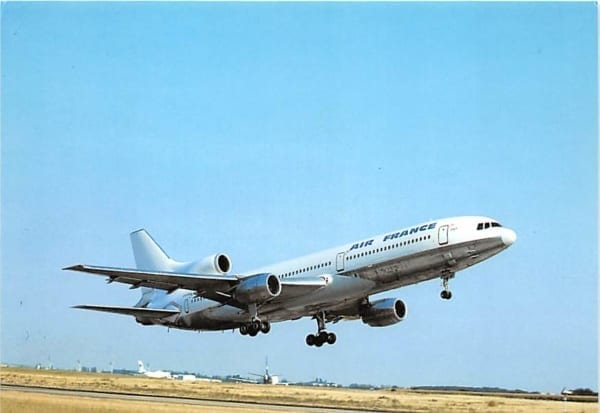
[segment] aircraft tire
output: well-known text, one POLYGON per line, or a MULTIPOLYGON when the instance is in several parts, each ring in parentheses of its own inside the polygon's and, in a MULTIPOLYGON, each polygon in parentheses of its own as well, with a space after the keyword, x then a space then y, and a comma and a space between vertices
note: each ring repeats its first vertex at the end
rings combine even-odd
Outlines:
POLYGON ((271 328, 270 323, 268 322, 261 322, 260 325, 260 329, 261 333, 266 334, 270 332, 271 328))
POLYGON ((306 343, 308 346, 312 346, 315 345, 316 341, 316 339, 315 335, 311 334, 310 334, 306 336, 306 343))
POLYGON ((331 345, 333 345, 336 341, 337 337, 336 337, 335 333, 328 333, 326 342, 331 345))
POLYGON ((239 331, 241 335, 247 335, 248 333, 248 326, 246 324, 242 324, 239 328, 239 331))

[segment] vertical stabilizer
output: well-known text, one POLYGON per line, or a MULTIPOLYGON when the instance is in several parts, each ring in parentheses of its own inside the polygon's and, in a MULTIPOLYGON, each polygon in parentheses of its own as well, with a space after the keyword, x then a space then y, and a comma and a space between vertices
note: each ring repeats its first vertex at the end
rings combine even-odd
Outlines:
POLYGON ((137 269, 144 270, 171 271, 174 263, 165 252, 154 240, 146 230, 142 229, 131 233, 130 235, 132 247, 137 269))
POLYGON ((146 372, 143 361, 139 360, 138 361, 138 373, 143 374, 147 373, 146 372))

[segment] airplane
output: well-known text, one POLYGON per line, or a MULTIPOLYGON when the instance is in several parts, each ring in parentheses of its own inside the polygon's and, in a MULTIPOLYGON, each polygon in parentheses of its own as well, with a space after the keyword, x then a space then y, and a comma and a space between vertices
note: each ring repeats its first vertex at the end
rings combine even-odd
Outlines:
POLYGON ((138 361, 138 373, 146 376, 152 378, 159 378, 172 379, 172 376, 170 372, 158 370, 154 371, 150 371, 146 370, 143 361, 139 360, 138 361))
POLYGON ((255 336, 259 333, 269 333, 272 323, 311 317, 317 321, 317 332, 306 336, 306 345, 320 347, 324 344, 334 344, 337 339, 335 333, 327 331, 326 323, 359 319, 371 327, 389 326, 404 320, 407 314, 407 305, 399 298, 370 299, 371 295, 438 278, 442 281, 441 299, 449 300, 452 296, 448 283, 459 272, 502 252, 516 241, 516 233, 492 218, 477 216, 462 216, 435 220, 369 237, 330 249, 245 272, 232 274, 232 260, 224 253, 217 253, 196 261, 182 262, 171 259, 145 229, 130 233, 136 269, 77 264, 62 269, 106 276, 108 283, 117 282, 131 285, 131 289, 141 288, 142 296, 134 306, 77 305, 72 308, 131 315, 142 325, 157 325, 187 330, 238 330, 243 335, 255 336))
POLYGON ((248 374, 255 376, 263 378, 262 379, 262 383, 265 384, 270 384, 275 385, 280 384, 279 375, 277 374, 269 374, 268 359, 266 356, 265 361, 265 373, 263 374, 251 373, 248 374))

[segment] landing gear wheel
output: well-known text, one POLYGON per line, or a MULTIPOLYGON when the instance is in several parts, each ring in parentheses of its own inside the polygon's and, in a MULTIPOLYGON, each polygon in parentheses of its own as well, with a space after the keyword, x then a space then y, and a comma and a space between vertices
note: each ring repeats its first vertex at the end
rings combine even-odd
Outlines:
POLYGON ((255 329, 254 326, 250 326, 248 334, 252 337, 254 337, 258 334, 259 330, 260 329, 255 329))
POLYGON ((327 336, 326 342, 331 345, 333 345, 336 341, 336 337, 335 333, 328 333, 327 336))
POLYGON ((316 339, 315 335, 311 334, 310 334, 306 336, 306 343, 308 346, 312 346, 315 345, 316 339))
POLYGON ((441 298, 447 300, 451 299, 452 295, 452 292, 448 290, 443 290, 440 294, 441 298))
POLYGON ((247 335, 248 333, 248 326, 246 324, 242 324, 239 328, 239 331, 241 335, 247 335))
POLYGON ((271 327, 269 322, 261 322, 260 325, 260 332, 264 334, 266 334, 270 332, 271 327))

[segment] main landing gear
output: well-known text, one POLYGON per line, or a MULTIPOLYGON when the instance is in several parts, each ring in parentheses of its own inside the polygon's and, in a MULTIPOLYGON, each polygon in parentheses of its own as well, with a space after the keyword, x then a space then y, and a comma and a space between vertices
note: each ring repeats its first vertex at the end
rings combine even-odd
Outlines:
POLYGON ((255 320, 249 323, 241 325, 239 329, 241 335, 249 335, 253 337, 260 333, 266 334, 270 331, 271 327, 269 322, 262 321, 258 320, 255 320))
POLYGON ((260 332, 266 334, 270 331, 271 327, 269 322, 259 320, 258 311, 256 303, 248 305, 248 311, 252 316, 252 321, 246 324, 242 324, 239 329, 241 335, 249 335, 253 337, 257 335, 260 332))
POLYGON ((449 289, 449 279, 453 278, 455 274, 451 273, 449 274, 445 274, 441 276, 442 281, 443 291, 441 291, 440 295, 442 299, 449 300, 452 298, 452 293, 449 289))
POLYGON ((320 312, 313 317, 317 320, 318 330, 317 334, 310 334, 306 336, 306 344, 310 346, 314 346, 319 347, 326 343, 331 345, 335 343, 337 338, 334 333, 325 331, 324 313, 320 312))

